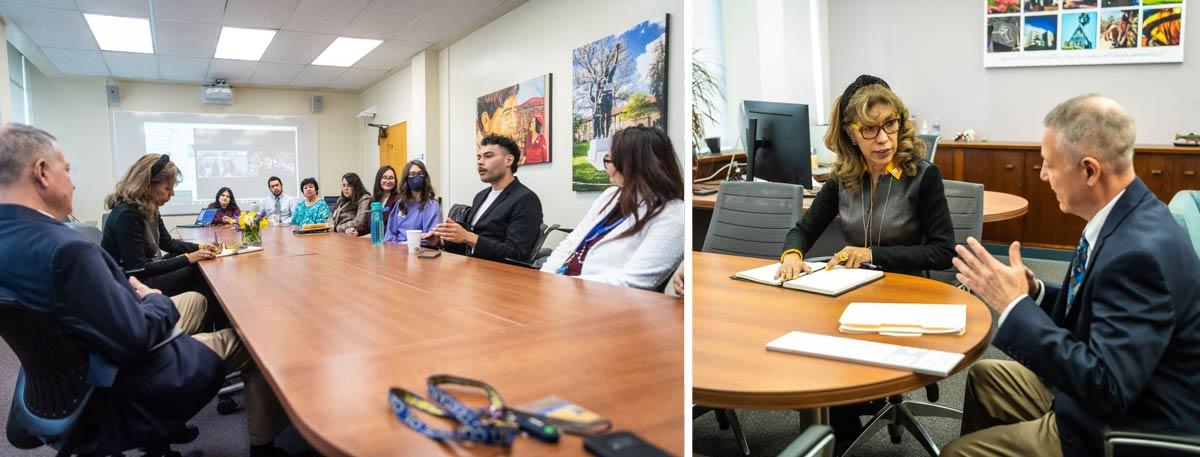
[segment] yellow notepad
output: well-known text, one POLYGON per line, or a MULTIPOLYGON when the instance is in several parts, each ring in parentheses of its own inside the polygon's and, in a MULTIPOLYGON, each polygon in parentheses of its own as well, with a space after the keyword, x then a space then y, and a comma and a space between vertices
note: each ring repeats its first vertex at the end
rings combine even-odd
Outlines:
POLYGON ((960 335, 965 333, 966 321, 966 305, 956 304, 879 303, 863 303, 855 302, 848 305, 839 319, 839 330, 844 333, 876 333, 897 336, 915 336, 925 334, 945 334, 960 335))

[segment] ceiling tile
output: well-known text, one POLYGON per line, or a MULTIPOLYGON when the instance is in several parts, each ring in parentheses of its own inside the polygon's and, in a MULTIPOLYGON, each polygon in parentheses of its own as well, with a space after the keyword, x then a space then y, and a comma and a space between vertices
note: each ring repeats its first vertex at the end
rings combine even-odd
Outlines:
POLYGON ((220 23, 225 11, 225 0, 152 0, 155 18, 194 22, 220 23))
POLYGON ((353 19, 340 35, 359 38, 365 38, 386 39, 394 35, 415 18, 421 15, 434 10, 440 3, 436 0, 374 0, 353 19))
POLYGON ((206 58, 171 56, 159 56, 159 69, 161 79, 168 80, 203 82, 208 82, 208 69, 212 59, 206 58))
POLYGON ((307 66, 299 75, 291 81, 290 86, 309 87, 325 87, 347 70, 346 68, 338 67, 314 66, 307 66))
POLYGON ((220 31, 220 24, 211 23, 183 22, 167 20, 155 20, 155 36, 157 53, 161 55, 187 56, 192 57, 212 58, 220 31))
POLYGON ((119 52, 110 52, 104 51, 102 54, 113 76, 120 77, 147 79, 159 79, 157 56, 150 54, 131 53, 119 52))
POLYGON ((53 48, 42 48, 43 52, 59 71, 67 75, 109 76, 108 68, 100 51, 89 51, 53 48))
POLYGON ((300 0, 228 0, 222 24, 226 26, 257 28, 279 29, 292 14, 300 0))
POLYGON ((416 42, 407 42, 396 40, 387 40, 365 56, 352 67, 356 68, 378 70, 389 70, 393 68, 406 65, 413 56, 429 47, 430 43, 416 42))
POLYGON ((233 60, 227 59, 213 59, 209 68, 208 79, 223 79, 231 83, 249 82, 250 79, 259 63, 252 61, 233 60))
POLYGON ((327 86, 331 88, 350 90, 357 90, 365 88, 369 84, 375 82, 387 72, 380 70, 371 70, 352 68, 341 75, 327 86))
POLYGON ((284 29, 299 31, 329 34, 339 34, 342 30, 367 4, 369 0, 342 0, 338 1, 318 0, 302 0, 298 7, 284 25, 284 29))
POLYGON ((417 41, 435 43, 447 38, 466 32, 479 21, 485 18, 494 9, 503 4, 505 0, 455 0, 445 2, 440 6, 432 11, 422 15, 400 30, 393 38, 409 41, 417 41))
POLYGON ((76 0, 79 10, 86 13, 92 13, 128 17, 136 17, 145 18, 149 17, 149 3, 145 0, 76 0))
POLYGON ((331 43, 335 40, 336 36, 283 30, 279 32, 260 60, 265 62, 299 64, 304 65, 309 64, 331 43))
POLYGON ((7 19, 40 47, 46 47, 89 50, 99 50, 92 34, 81 13, 75 10, 70 10, 23 6, 5 6, 4 10, 7 14, 7 19))
POLYGON ((0 0, 0 4, 5 5, 41 6, 39 7, 66 9, 77 9, 77 6, 73 0, 0 0))
POLYGON ((305 65, 288 64, 268 63, 263 62, 259 64, 255 72, 250 80, 251 83, 269 85, 286 85, 294 79, 305 67, 305 65))

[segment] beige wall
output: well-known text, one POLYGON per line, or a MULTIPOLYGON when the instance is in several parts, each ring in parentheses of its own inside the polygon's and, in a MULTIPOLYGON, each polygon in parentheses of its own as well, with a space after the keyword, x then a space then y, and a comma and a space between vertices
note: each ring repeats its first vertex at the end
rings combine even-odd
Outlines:
POLYGON ((359 94, 248 88, 235 88, 235 103, 230 106, 201 104, 199 85, 120 82, 122 101, 109 107, 104 94, 105 78, 48 78, 33 66, 29 67, 32 124, 50 132, 58 138, 74 168, 75 192, 74 215, 82 221, 97 221, 103 211, 103 198, 111 191, 117 176, 125 170, 114 170, 112 144, 111 111, 147 111, 265 115, 314 116, 317 120, 318 158, 319 180, 324 190, 336 189, 342 173, 362 169, 359 128, 355 118, 359 94), (325 110, 321 113, 310 113, 310 96, 325 95, 325 110))
MULTIPOLYGON (((378 128, 366 126, 368 122, 390 126, 402 122, 408 122, 409 152, 410 157, 414 152, 411 147, 412 129, 411 120, 413 112, 412 107, 412 73, 410 67, 405 67, 362 92, 356 101, 357 107, 355 114, 373 106, 378 110, 373 120, 357 119, 356 123, 360 131, 359 138, 364 183, 368 183, 373 178, 378 166, 379 150, 377 140, 378 128)), ((404 164, 391 164, 396 168, 404 164)))

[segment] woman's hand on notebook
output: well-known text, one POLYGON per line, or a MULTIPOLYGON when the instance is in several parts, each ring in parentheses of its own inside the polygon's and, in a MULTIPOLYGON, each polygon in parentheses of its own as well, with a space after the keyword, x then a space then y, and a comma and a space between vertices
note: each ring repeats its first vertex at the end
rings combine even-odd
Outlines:
POLYGON ((796 278, 804 274, 811 272, 811 268, 805 263, 800 255, 796 253, 789 253, 783 257, 780 268, 776 274, 776 279, 783 281, 788 281, 796 278))
POLYGON ((846 246, 829 260, 825 266, 826 271, 832 269, 838 265, 843 265, 847 268, 858 268, 864 263, 870 263, 872 260, 872 254, 870 248, 851 246, 846 246))

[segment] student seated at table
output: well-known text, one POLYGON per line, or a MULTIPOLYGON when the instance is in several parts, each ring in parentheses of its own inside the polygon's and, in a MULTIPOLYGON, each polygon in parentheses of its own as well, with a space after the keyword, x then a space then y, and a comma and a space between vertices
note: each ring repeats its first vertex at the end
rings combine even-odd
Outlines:
POLYGON ((401 182, 398 193, 399 197, 391 212, 391 217, 388 223, 385 242, 392 242, 396 243, 407 242, 406 230, 421 230, 422 234, 431 232, 440 220, 440 207, 425 165, 421 160, 413 160, 405 164, 406 179, 401 182))
POLYGON ((296 199, 289 195, 283 193, 283 184, 281 179, 276 176, 271 176, 268 180, 268 188, 271 194, 267 197, 263 199, 262 205, 263 211, 266 211, 273 221, 290 221, 293 209, 296 204, 296 199))
MULTIPOLYGON (((95 391, 83 419, 96 423, 96 453, 106 455, 166 440, 168 432, 177 437, 183 426, 218 393, 227 371, 241 370, 244 378, 251 457, 280 454, 272 441, 287 424, 287 418, 262 374, 256 369, 246 349, 232 328, 210 333, 198 333, 208 303, 194 292, 172 297, 125 274, 107 254, 77 232, 57 221, 71 214, 74 189, 65 155, 53 136, 36 128, 12 123, 0 128, 0 268, 6 273, 0 289, 71 337, 91 357, 87 375, 90 385, 102 388, 95 391), (171 339, 176 326, 185 332, 171 339)), ((138 179, 160 195, 169 193, 162 183, 175 184, 174 165, 156 155, 147 155, 137 162, 117 189, 122 198, 136 197, 128 178, 138 179), (169 181, 153 180, 169 176, 169 181)), ((156 204, 138 197, 120 205, 156 204)), ((152 224, 134 209, 137 223, 152 224)))
POLYGON ((231 189, 228 187, 222 187, 217 193, 214 202, 209 204, 206 208, 219 210, 213 220, 218 224, 231 224, 236 223, 241 211, 237 204, 231 189))
POLYGON ((294 208, 290 224, 297 225, 327 223, 330 217, 330 212, 328 206, 325 202, 319 195, 319 184, 314 178, 310 177, 301 181, 301 190, 304 198, 298 202, 294 208))
POLYGON ((397 189, 398 182, 398 176, 396 170, 390 165, 383 165, 377 172, 372 193, 372 202, 380 202, 383 210, 383 224, 386 230, 392 216, 392 211, 401 194, 397 189))
POLYGON ((660 289, 683 258, 684 211, 682 198, 684 185, 678 161, 669 137, 661 129, 638 126, 624 129, 613 135, 610 153, 604 157, 605 169, 614 185, 602 193, 569 236, 558 245, 541 270, 626 287, 645 289, 660 289))
MULTIPOLYGON (((844 236, 849 245, 837 252, 828 263, 855 268, 869 262, 886 271, 921 275, 926 270, 949 269, 954 255, 954 233, 939 168, 924 159, 924 144, 916 138, 916 127, 907 121, 909 114, 903 102, 882 79, 862 74, 835 101, 824 143, 837 157, 830 179, 825 182, 809 209, 787 235, 777 276, 787 281, 810 269, 802 262, 805 254, 835 217, 840 217, 844 236)), ((838 440, 844 443, 858 435, 862 429, 859 415, 875 414, 860 404, 831 408, 831 422, 838 440)))
MULTIPOLYGON (((213 258, 222 249, 214 244, 192 243, 172 238, 164 224, 159 211, 173 196, 180 172, 168 155, 148 154, 138 159, 117 183, 114 192, 105 198, 105 208, 111 210, 103 226, 101 246, 125 271, 136 271, 135 275, 149 286, 171 296, 190 291, 200 292, 210 303, 216 303, 215 297, 196 263, 213 258)), ((217 307, 211 314, 215 324, 223 327, 227 322, 217 307)))
POLYGON ((476 195, 464 226, 449 219, 437 226, 429 237, 433 245, 444 244, 446 251, 492 260, 503 261, 509 259, 523 261, 529 258, 539 235, 543 218, 541 202, 537 195, 518 180, 514 175, 517 170, 522 151, 512 139, 501 135, 491 134, 483 138, 476 159, 477 170, 482 181, 491 185, 476 195))
POLYGON ((371 197, 357 174, 352 172, 343 175, 341 185, 341 193, 336 202, 330 221, 336 232, 357 235, 361 233, 368 233, 371 197))

